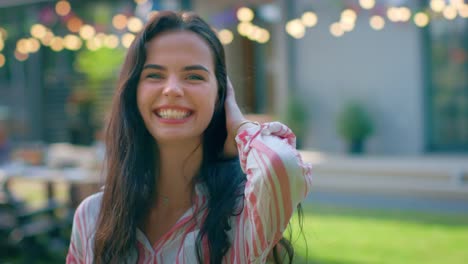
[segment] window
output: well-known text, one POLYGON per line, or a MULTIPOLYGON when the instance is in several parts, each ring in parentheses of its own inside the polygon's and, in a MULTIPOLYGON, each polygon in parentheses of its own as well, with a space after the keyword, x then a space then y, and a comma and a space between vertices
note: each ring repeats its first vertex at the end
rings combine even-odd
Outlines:
POLYGON ((429 28, 429 41, 430 65, 429 69, 430 77, 429 83, 428 110, 428 142, 430 151, 468 151, 468 19, 460 18, 451 21, 440 18, 432 21, 429 28))

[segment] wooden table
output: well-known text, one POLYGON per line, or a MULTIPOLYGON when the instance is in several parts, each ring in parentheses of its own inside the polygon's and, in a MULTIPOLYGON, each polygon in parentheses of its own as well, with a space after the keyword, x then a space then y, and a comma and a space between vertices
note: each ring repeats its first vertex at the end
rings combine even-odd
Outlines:
POLYGON ((76 208, 84 197, 80 197, 79 188, 85 186, 95 186, 97 192, 103 184, 105 179, 100 171, 81 168, 65 168, 63 169, 49 168, 45 166, 23 166, 19 165, 17 166, 11 166, 3 168, 0 168, 0 181, 23 180, 41 182, 47 185, 47 199, 51 200, 55 199, 54 185, 58 183, 66 183, 69 187, 69 199, 68 203, 71 208, 76 208))

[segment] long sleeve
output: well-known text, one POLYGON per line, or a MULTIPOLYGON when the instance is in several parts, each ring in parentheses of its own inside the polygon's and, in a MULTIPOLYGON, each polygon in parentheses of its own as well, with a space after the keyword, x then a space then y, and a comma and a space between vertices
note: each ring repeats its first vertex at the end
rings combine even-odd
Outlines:
POLYGON ((247 180, 245 191, 244 209, 238 220, 239 229, 236 235, 236 241, 242 241, 243 245, 237 245, 238 250, 243 251, 249 262, 263 262, 272 248, 281 238, 284 231, 287 226, 296 206, 306 197, 309 192, 311 184, 311 165, 303 162, 301 157, 295 147, 295 136, 287 126, 277 122, 272 122, 242 130, 236 137, 237 146, 239 151, 239 156, 242 169, 247 174, 247 180))
POLYGON ((101 201, 102 193, 97 193, 83 200, 76 210, 74 216, 69 249, 66 259, 66 264, 72 264, 91 263, 93 255, 91 251, 92 249, 92 242, 94 238, 94 231, 101 201))

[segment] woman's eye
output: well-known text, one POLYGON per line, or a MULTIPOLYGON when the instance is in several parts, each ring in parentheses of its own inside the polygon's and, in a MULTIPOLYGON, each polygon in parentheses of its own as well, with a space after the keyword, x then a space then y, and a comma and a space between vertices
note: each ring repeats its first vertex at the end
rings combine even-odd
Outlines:
POLYGON ((192 75, 188 75, 187 78, 189 80, 204 80, 204 78, 200 75, 194 74, 190 74, 192 75))
POLYGON ((160 74, 154 73, 149 73, 151 74, 147 74, 146 77, 149 78, 156 79, 160 79, 164 77, 160 74))

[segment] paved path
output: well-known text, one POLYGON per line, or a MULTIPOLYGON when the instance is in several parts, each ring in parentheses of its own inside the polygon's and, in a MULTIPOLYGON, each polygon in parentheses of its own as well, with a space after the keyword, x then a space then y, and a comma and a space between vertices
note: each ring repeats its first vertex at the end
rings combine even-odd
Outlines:
POLYGON ((468 199, 454 199, 427 197, 417 197, 389 195, 383 194, 385 195, 364 193, 356 193, 332 191, 320 191, 314 190, 307 198, 304 202, 324 205, 328 205, 348 207, 354 208, 371 209, 398 210, 420 212, 447 213, 459 213, 468 214, 468 199))

